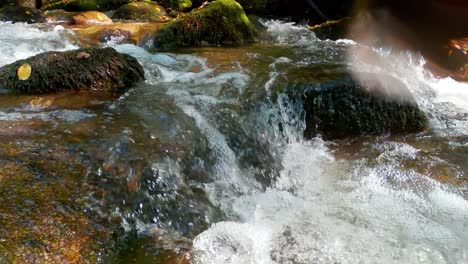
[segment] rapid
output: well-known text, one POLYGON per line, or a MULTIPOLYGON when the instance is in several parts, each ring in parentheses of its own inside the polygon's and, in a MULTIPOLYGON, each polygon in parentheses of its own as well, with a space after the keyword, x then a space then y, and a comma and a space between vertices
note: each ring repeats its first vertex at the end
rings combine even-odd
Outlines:
MULTIPOLYGON (((435 78, 424 68, 425 60, 421 55, 404 51, 364 46, 351 40, 319 40, 307 28, 273 20, 261 22, 266 28, 262 42, 244 47, 206 47, 180 50, 175 53, 151 53, 137 46, 109 41, 107 45, 137 58, 144 68, 146 80, 115 101, 102 98, 53 97, 41 99, 24 96, 1 95, 0 100, 0 134, 41 142, 53 142, 80 156, 87 167, 85 181, 93 190, 86 198, 89 209, 100 217, 118 216, 126 230, 147 237, 161 237, 164 242, 141 253, 128 253, 133 260, 145 261, 147 251, 187 251, 195 263, 468 263, 468 84, 448 78, 435 78), (431 122, 429 132, 399 136, 367 136, 351 139, 325 141, 319 137, 309 140, 303 138, 305 123, 301 102, 288 97, 286 89, 296 83, 304 83, 342 70, 390 74, 405 83, 431 122), (378 59, 379 63, 362 59, 356 49, 364 49, 378 59)), ((24 24, 0 23, 0 66, 44 51, 77 49, 78 45, 73 33, 59 26, 42 28, 24 24)))

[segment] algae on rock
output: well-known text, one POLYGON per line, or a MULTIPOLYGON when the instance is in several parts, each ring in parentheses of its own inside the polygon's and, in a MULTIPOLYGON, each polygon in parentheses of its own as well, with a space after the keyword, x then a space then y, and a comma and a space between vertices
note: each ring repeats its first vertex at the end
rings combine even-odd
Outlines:
POLYGON ((187 14, 181 16, 169 23, 158 32, 156 33, 155 42, 155 47, 159 49, 168 49, 180 47, 200 46, 204 44, 216 45, 227 44, 243 44, 253 42, 255 38, 255 33, 253 28, 241 5, 233 0, 218 0, 209 3, 202 8, 194 10, 187 14))
POLYGON ((132 20, 139 21, 163 22, 168 20, 167 14, 164 8, 156 3, 151 2, 134 2, 136 3, 131 3, 124 5, 117 9, 112 17, 114 19, 132 20))
POLYGON ((96 49, 89 48, 62 52, 47 52, 34 56, 30 58, 18 61, 0 68, 0 87, 15 93, 30 94, 41 94, 60 91, 61 90, 81 90, 104 93, 121 94, 131 87, 135 83, 144 79, 144 70, 137 60, 129 55, 119 53, 112 48, 96 49), (18 78, 18 71, 24 64, 28 64, 31 68, 30 76, 25 81, 18 78))

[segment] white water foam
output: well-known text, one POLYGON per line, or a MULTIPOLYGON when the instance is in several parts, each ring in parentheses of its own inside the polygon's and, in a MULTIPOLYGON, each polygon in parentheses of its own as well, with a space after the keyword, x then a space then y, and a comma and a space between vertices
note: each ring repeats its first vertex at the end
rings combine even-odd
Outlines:
MULTIPOLYGON (((419 149, 404 143, 388 142, 372 146, 381 153, 378 157, 345 161, 335 160, 326 143, 319 139, 304 143, 300 138, 283 145, 281 161, 283 168, 278 179, 265 192, 239 195, 231 198, 228 215, 236 215, 235 219, 225 221, 213 225, 194 239, 194 263, 201 263, 381 263, 468 263, 468 202, 459 189, 442 184, 416 171, 401 166, 402 159, 417 160, 419 149)), ((468 86, 449 79, 437 79, 429 75, 423 68, 424 59, 408 54, 398 54, 385 50, 373 50, 386 63, 381 65, 370 65, 358 60, 351 60, 350 65, 361 71, 382 72, 392 75, 403 81, 414 94, 418 103, 429 116, 434 130, 451 135, 468 135, 466 119, 448 125, 439 121, 465 112, 468 101, 468 86)), ((271 22, 271 30, 283 31, 290 27, 290 31, 277 36, 281 43, 288 45, 287 36, 301 30, 290 24, 271 22)), ((356 43, 345 42, 352 47, 356 43)))
POLYGON ((0 47, 0 66, 10 63, 20 59, 24 59, 43 52, 50 51, 62 51, 67 50, 76 49, 79 47, 72 43, 71 38, 73 34, 71 30, 66 30, 60 26, 40 29, 36 26, 23 23, 18 23, 0 22, 0 43, 3 43, 0 47))

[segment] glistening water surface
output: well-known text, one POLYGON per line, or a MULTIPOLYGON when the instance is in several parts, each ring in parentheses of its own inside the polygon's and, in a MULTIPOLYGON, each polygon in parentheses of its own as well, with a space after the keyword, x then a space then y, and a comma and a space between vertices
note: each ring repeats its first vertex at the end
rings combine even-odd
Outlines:
MULTIPOLYGON (((350 40, 319 41, 305 28, 276 21, 264 21, 269 36, 264 42, 250 46, 230 48, 201 48, 169 53, 150 53, 136 46, 108 43, 119 51, 135 56, 146 69, 146 81, 115 101, 65 94, 37 97, 1 95, 0 100, 0 136, 22 143, 56 146, 80 157, 87 168, 85 182, 93 191, 85 195, 89 209, 100 217, 118 216, 127 230, 136 229, 142 237, 135 251, 122 253, 121 262, 150 263, 160 261, 167 252, 189 253, 195 263, 468 263, 468 163, 468 84, 446 79, 436 79, 423 69, 424 59, 416 54, 362 46, 350 40), (431 130, 425 133, 401 136, 364 137, 337 141, 323 141, 320 137, 307 141, 301 136, 305 126, 301 102, 288 97, 286 90, 294 85, 340 76, 344 71, 382 73, 391 74, 406 84, 430 120, 431 130), (376 59, 369 61, 359 56, 362 49, 376 59), (145 244, 148 238, 156 238, 152 245, 145 244)), ((20 24, 0 24, 0 66, 43 51, 74 49, 71 33, 61 28, 40 29, 20 24)))

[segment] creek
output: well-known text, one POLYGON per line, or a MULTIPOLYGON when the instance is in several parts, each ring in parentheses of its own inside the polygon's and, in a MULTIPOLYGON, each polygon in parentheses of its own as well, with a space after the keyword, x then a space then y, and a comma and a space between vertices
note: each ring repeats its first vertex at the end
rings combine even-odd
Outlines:
MULTIPOLYGON (((118 217, 126 231, 134 230, 138 235, 132 250, 121 253, 120 262, 155 263, 165 255, 187 251, 195 263, 468 263, 468 85, 448 78, 437 79, 424 69, 425 59, 418 54, 381 48, 365 47, 351 40, 319 41, 306 27, 265 19, 266 35, 260 43, 239 47, 207 47, 179 50, 174 53, 151 53, 137 46, 110 42, 105 44, 136 57, 145 69, 146 80, 113 102, 105 98, 61 95, 40 97, 0 95, 0 136, 12 139, 19 144, 29 144, 60 149, 79 159, 85 168, 82 184, 88 186, 89 193, 83 194, 88 210, 99 217, 118 217), (303 138, 305 123, 301 102, 288 97, 285 89, 299 83, 306 83, 333 75, 344 70, 390 74, 405 83, 430 121, 430 130, 424 133, 395 136, 364 136, 359 138, 325 141, 318 137, 308 141, 303 138), (381 62, 364 60, 353 52, 356 48, 364 48, 381 62), (159 242, 146 243, 155 237, 159 242)), ((0 23, 0 66, 49 50, 66 50, 78 48, 72 33, 60 27, 42 28, 24 24, 0 23)))

